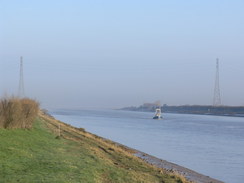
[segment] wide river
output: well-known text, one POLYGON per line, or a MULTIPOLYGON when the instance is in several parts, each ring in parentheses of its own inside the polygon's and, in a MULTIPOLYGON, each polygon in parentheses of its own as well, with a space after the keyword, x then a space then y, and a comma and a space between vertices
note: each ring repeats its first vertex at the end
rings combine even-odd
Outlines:
POLYGON ((163 120, 152 120, 153 113, 110 110, 53 110, 49 112, 57 119, 77 127, 81 127, 92 133, 96 134, 157 157, 191 169, 208 176, 230 183, 244 183, 244 118, 234 117, 228 117, 201 115, 175 114, 163 113, 163 120))

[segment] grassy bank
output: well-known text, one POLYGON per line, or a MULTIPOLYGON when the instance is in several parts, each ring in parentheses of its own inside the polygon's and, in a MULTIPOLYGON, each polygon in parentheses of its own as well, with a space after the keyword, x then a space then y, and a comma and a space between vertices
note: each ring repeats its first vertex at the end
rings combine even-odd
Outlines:
POLYGON ((112 182, 164 182, 185 182, 182 178, 154 167, 135 157, 131 154, 130 150, 120 147, 112 142, 104 140, 96 136, 86 132, 82 129, 77 129, 49 117, 41 113, 34 123, 32 129, 0 129, 0 182, 50 182, 85 182, 83 183, 103 182, 107 183, 112 182), (59 125, 61 129, 61 137, 57 138, 59 125))

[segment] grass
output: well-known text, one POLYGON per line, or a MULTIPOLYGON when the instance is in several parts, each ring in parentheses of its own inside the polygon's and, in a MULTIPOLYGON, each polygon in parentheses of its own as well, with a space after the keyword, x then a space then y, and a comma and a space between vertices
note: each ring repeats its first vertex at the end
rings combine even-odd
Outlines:
POLYGON ((0 129, 0 183, 4 183, 21 182, 25 183, 40 182, 64 183, 79 182, 89 183, 100 182, 110 183, 151 182, 149 183, 158 182, 185 182, 182 178, 156 168, 135 157, 127 150, 117 146, 112 142, 104 140, 96 136, 86 132, 57 121, 45 115, 40 115, 33 125, 33 128, 29 130, 25 129, 0 129), (57 127, 61 124, 62 134, 61 138, 57 138, 57 127))

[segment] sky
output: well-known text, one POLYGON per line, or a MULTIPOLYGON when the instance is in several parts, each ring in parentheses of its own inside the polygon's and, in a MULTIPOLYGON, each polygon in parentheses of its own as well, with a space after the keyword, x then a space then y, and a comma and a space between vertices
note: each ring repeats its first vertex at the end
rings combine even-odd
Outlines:
POLYGON ((219 58, 220 88, 222 105, 244 105, 244 87, 243 83, 244 75, 244 0, 206 0, 202 1, 190 0, 122 0, 91 0, 87 1, 73 0, 44 0, 40 1, 28 0, 0 0, 0 96, 18 95, 20 56, 23 56, 24 72, 25 96, 39 100, 42 107, 49 108, 118 108, 128 106, 137 106, 147 102, 160 100, 162 104, 175 105, 212 105, 213 101, 216 63, 216 58, 219 58))

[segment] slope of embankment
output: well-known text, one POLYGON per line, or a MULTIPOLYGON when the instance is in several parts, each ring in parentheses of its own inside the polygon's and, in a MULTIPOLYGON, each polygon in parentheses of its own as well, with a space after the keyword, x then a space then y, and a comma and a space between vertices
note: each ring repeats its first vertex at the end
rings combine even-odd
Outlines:
POLYGON ((0 182, 62 182, 92 182, 103 182, 107 183, 112 182, 151 182, 187 182, 183 177, 151 165, 138 158, 133 155, 134 151, 84 131, 84 129, 78 129, 54 119, 40 112, 38 117, 34 123, 32 129, 0 129, 0 182), (59 129, 60 127, 61 136, 59 136, 59 129))

